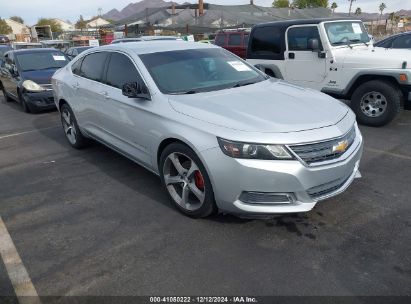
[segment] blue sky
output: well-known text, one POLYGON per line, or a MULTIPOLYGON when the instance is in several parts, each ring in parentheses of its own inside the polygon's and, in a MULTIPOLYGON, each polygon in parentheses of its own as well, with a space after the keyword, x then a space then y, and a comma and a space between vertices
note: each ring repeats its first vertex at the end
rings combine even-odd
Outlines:
MULTIPOLYGON (((136 0, 70 0, 68 5, 66 0, 14 0, 10 1, 4 0, 0 0, 0 18, 6 18, 15 15, 19 15, 30 25, 35 24, 39 17, 56 17, 64 20, 68 19, 72 21, 76 21, 81 13, 85 17, 90 17, 96 15, 100 6, 103 10, 103 13, 113 8, 121 9, 131 2, 136 2, 136 0)), ((396 11, 400 9, 411 9, 411 0, 356 0, 353 4, 353 11, 357 7, 361 7, 362 11, 367 12, 377 12, 379 4, 383 1, 387 6, 387 12, 396 11)), ((250 0, 205 0, 205 2, 211 3, 228 5, 233 4, 247 4, 250 0)), ((335 1, 338 5, 337 11, 348 12, 349 0, 328 0, 331 2, 335 1)), ((255 0, 254 3, 258 5, 267 6, 271 5, 272 0, 255 0)), ((174 0, 178 2, 184 3, 185 1, 174 0)), ((188 0, 188 2, 197 2, 194 0, 188 0)))

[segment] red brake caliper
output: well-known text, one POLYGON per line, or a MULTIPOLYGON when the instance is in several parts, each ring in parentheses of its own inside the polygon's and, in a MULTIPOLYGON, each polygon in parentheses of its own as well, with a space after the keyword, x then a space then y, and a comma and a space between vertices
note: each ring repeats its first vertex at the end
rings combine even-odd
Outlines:
POLYGON ((195 184, 197 188, 203 191, 204 189, 204 180, 202 175, 198 169, 194 174, 195 184))

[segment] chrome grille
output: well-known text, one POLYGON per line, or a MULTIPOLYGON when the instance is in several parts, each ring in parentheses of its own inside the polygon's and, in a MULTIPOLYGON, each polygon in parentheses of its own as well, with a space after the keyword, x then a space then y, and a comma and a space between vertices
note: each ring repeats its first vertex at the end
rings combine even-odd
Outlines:
POLYGON ((299 157, 308 164, 336 159, 342 155, 350 148, 354 141, 356 136, 355 127, 354 125, 351 130, 343 136, 335 139, 323 142, 309 144, 299 145, 290 146, 290 149, 299 157), (347 146, 343 151, 335 150, 335 146, 336 147, 343 142, 347 144, 347 146))

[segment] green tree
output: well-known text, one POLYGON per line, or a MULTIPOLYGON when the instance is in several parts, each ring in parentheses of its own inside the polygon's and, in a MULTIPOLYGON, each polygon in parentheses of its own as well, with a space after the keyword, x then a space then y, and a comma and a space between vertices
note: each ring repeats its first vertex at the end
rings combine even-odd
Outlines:
POLYGON ((13 16, 9 18, 12 20, 18 22, 22 24, 24 24, 24 21, 21 17, 17 16, 13 16))
POLYGON ((272 4, 273 7, 278 8, 285 8, 289 7, 289 0, 274 0, 272 4))
POLYGON ((380 16, 380 20, 382 19, 382 15, 384 10, 386 9, 386 5, 385 3, 381 3, 379 6, 380 16))
POLYGON ((0 34, 6 34, 4 35, 10 34, 12 33, 12 29, 6 22, 6 21, 0 18, 0 34))
POLYGON ((80 15, 79 20, 76 22, 75 27, 78 29, 83 29, 87 28, 87 22, 84 20, 82 15, 80 15))
POLYGON ((357 0, 347 0, 350 2, 349 11, 349 17, 351 15, 352 5, 353 2, 357 0))
POLYGON ((300 9, 308 8, 321 7, 328 7, 328 0, 294 0, 293 3, 294 6, 300 9))
POLYGON ((361 15, 362 13, 362 11, 360 7, 357 7, 355 11, 355 15, 361 15))
POLYGON ((338 6, 336 2, 333 2, 331 5, 332 12, 334 13, 335 10, 338 6))
POLYGON ((63 31, 61 26, 56 20, 48 18, 40 18, 37 23, 36 25, 41 26, 50 25, 51 29, 51 30, 53 33, 57 32, 61 32, 63 31))

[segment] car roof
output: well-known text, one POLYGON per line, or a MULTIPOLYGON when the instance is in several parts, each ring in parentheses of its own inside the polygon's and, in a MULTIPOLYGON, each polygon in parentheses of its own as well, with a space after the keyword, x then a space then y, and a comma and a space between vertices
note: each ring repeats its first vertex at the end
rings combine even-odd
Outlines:
POLYGON ((73 47, 68 48, 71 49, 76 49, 89 48, 93 48, 93 46, 75 46, 73 47))
POLYGON ((406 35, 411 35, 411 31, 407 31, 409 32, 404 32, 391 35, 375 43, 375 45, 378 44, 382 43, 390 39, 406 35))
POLYGON ((362 21, 358 19, 346 18, 316 18, 314 19, 298 19, 294 20, 276 21, 264 23, 259 24, 254 26, 253 29, 261 27, 272 26, 282 27, 286 28, 293 25, 312 24, 318 24, 323 22, 334 21, 362 21))
POLYGON ((31 49, 26 49, 14 50, 13 53, 16 54, 33 53, 51 52, 61 52, 60 50, 53 48, 35 48, 31 49))
POLYGON ((70 43, 70 41, 62 40, 43 40, 39 42, 42 44, 48 44, 63 43, 70 43))
POLYGON ((113 42, 119 42, 126 41, 124 42, 137 41, 144 41, 163 40, 177 40, 182 38, 175 36, 141 36, 141 37, 123 38, 121 38, 113 40, 113 42))
POLYGON ((191 42, 175 40, 168 40, 166 41, 150 41, 132 42, 121 44, 112 44, 104 46, 91 49, 87 52, 92 52, 100 50, 117 50, 135 53, 138 55, 152 53, 172 51, 194 49, 219 48, 211 44, 207 44, 195 42, 191 42))

